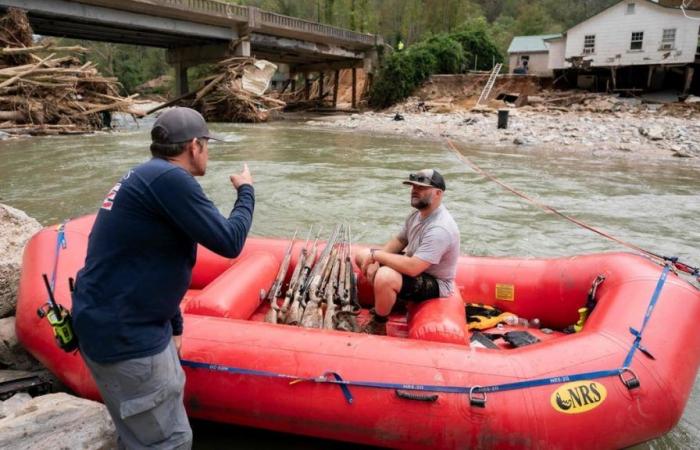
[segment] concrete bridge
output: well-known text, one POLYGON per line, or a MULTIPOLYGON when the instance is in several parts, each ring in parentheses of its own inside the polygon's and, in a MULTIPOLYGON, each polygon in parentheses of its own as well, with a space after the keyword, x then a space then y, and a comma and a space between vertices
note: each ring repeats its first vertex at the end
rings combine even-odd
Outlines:
POLYGON ((215 62, 231 56, 251 56, 289 65, 291 74, 303 73, 307 81, 312 72, 336 71, 343 68, 363 68, 369 73, 373 72, 377 46, 383 43, 379 37, 277 14, 256 8, 208 0, 0 0, 0 9, 15 7, 26 11, 31 24, 36 34, 167 48, 167 61, 175 67, 177 91, 184 94, 187 90, 187 68, 204 63, 215 62))

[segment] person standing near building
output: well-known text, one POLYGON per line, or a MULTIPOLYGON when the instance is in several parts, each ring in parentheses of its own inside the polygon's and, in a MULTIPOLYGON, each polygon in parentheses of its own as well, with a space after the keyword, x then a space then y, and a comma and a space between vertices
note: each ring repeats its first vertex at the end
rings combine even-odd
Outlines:
POLYGON ((188 449, 192 446, 192 433, 183 403, 185 376, 179 361, 183 323, 179 305, 189 286, 198 243, 227 258, 236 257, 242 250, 252 223, 255 200, 252 177, 246 164, 242 172, 230 176, 230 181, 237 192, 237 198, 229 217, 224 217, 207 197, 194 177, 205 175, 208 159, 208 143, 209 139, 222 140, 210 133, 203 117, 190 108, 174 108, 163 113, 155 122, 151 132, 151 160, 128 171, 112 189, 102 203, 89 238, 85 266, 78 272, 73 299, 73 322, 83 358, 91 372, 117 429, 120 448, 135 449, 149 448, 188 449))
POLYGON ((366 333, 382 335, 386 334, 386 324, 390 313, 398 299, 417 303, 437 297, 447 297, 454 292, 454 281, 460 250, 460 236, 458 226, 442 201, 446 187, 445 180, 439 172, 433 169, 424 169, 410 175, 403 183, 411 186, 411 206, 417 209, 408 216, 401 231, 380 249, 360 250, 356 256, 356 263, 373 287, 375 305, 372 311, 370 320, 361 330, 366 333))

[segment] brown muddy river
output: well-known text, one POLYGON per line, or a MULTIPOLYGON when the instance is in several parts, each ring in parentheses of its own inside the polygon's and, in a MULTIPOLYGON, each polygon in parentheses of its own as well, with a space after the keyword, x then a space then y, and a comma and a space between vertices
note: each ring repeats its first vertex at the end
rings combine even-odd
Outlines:
MULTIPOLYGON (((445 202, 460 226, 462 253, 502 256, 556 256, 626 249, 619 245, 536 208, 475 173, 448 150, 444 143, 312 129, 299 124, 280 123, 265 125, 216 124, 211 128, 228 136, 232 142, 211 145, 208 174, 199 181, 221 211, 228 214, 235 197, 227 176, 248 162, 255 181, 257 201, 252 235, 290 237, 296 230, 320 224, 328 231, 338 222, 351 222, 354 242, 381 243, 391 237, 410 209, 408 189, 399 182, 410 172, 425 167, 436 167, 448 181, 445 202)), ((692 265, 699 265, 700 162, 670 158, 637 160, 563 150, 556 152, 525 149, 460 146, 465 156, 503 181, 534 198, 622 239, 662 255, 676 255, 692 265)), ((146 120, 139 130, 79 137, 52 137, 0 142, 0 201, 23 210, 46 225, 95 211, 116 180, 132 166, 147 159, 150 123, 146 120)), ((195 448, 355 448, 332 442, 236 427, 195 422, 195 448)), ((700 448, 700 385, 697 381, 680 424, 665 437, 634 447, 659 449, 700 448)))

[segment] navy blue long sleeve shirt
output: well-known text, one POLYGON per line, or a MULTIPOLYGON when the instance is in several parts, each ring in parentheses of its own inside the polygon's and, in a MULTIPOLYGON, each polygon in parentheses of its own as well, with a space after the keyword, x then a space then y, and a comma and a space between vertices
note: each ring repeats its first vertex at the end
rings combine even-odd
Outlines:
POLYGON ((240 186, 234 207, 228 218, 222 216, 191 174, 184 169, 163 159, 154 158, 128 172, 109 193, 97 215, 89 240, 85 267, 79 271, 73 296, 73 322, 82 352, 92 360, 101 363, 114 362, 154 355, 165 349, 173 335, 182 335, 182 318, 179 305, 189 286, 198 243, 225 257, 235 257, 241 252, 252 223, 254 204, 254 190, 252 185, 240 186))

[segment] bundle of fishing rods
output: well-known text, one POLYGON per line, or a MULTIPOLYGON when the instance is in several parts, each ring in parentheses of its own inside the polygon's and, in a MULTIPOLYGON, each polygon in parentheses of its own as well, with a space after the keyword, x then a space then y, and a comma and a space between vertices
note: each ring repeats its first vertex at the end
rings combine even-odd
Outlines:
POLYGON ((310 328, 321 328, 355 332, 358 331, 357 317, 361 308, 358 300, 356 275, 353 270, 350 231, 349 225, 340 224, 335 227, 319 257, 316 259, 320 233, 320 229, 312 246, 308 248, 312 229, 309 230, 305 244, 300 250, 298 260, 285 291, 283 286, 289 268, 296 237, 296 232, 286 251, 276 277, 265 298, 270 304, 270 309, 264 318, 267 323, 279 323, 310 328))

